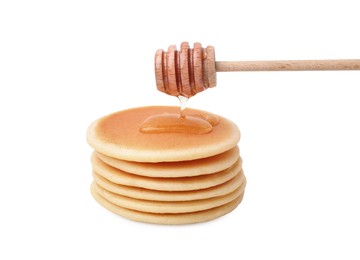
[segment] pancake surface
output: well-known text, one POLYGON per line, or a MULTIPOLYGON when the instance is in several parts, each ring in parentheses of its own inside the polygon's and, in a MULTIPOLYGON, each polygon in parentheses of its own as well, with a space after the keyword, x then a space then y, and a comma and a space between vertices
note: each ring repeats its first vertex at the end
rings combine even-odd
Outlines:
MULTIPOLYGON (((214 126, 211 132, 206 134, 167 133, 155 134, 143 133, 139 131, 141 125, 148 117, 161 114, 175 114, 179 113, 179 107, 174 107, 154 106, 152 107, 142 107, 125 110, 108 115, 96 121, 88 128, 87 135, 87 141, 96 151, 113 158, 131 161, 142 162, 153 162, 193 160, 208 157, 222 153, 236 146, 240 138, 240 133, 238 128, 234 123, 227 119, 219 116, 219 121, 218 125, 214 126)), ((197 114, 205 114, 208 112, 192 109, 186 109, 186 113, 197 114)))

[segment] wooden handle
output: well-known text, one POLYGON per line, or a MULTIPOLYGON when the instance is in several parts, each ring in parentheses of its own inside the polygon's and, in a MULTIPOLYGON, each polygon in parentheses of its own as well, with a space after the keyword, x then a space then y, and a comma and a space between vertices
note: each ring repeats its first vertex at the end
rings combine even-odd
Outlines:
POLYGON ((214 64, 217 72, 244 71, 313 71, 336 70, 360 70, 360 59, 352 59, 346 60, 297 60, 263 61, 218 61, 214 64))

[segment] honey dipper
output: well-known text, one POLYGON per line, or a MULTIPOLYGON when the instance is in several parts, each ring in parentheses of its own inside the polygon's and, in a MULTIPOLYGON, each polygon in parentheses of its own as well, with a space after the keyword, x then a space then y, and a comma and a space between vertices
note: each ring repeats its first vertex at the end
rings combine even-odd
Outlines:
POLYGON ((214 47, 210 46, 203 48, 200 43, 195 43, 192 50, 187 42, 181 43, 180 50, 177 50, 175 45, 171 45, 166 52, 161 49, 156 52, 155 57, 155 70, 156 82, 158 90, 167 94, 174 96, 183 96, 188 98, 210 87, 216 87, 216 72, 239 71, 309 71, 332 70, 360 70, 360 59, 320 60, 291 60, 269 61, 216 61, 214 47))

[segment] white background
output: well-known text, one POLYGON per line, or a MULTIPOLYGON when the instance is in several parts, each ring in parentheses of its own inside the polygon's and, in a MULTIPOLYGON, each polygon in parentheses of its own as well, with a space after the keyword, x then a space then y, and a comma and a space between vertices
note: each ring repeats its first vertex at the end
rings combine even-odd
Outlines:
POLYGON ((358 1, 259 1, 152 1, 1 1, 0 6, 0 205, 0 259, 204 259, 360 259, 360 71, 330 72, 270 72, 218 73, 218 86, 191 99, 188 106, 210 111, 228 117, 238 125, 242 133, 240 144, 248 184, 242 204, 231 214, 211 222, 184 226, 160 226, 133 222, 114 215, 97 204, 90 195, 91 169, 89 158, 92 151, 85 141, 86 129, 93 120, 115 111, 143 105, 178 105, 177 99, 156 91, 153 68, 153 57, 156 50, 186 41, 215 46, 217 60, 324 59, 360 59, 359 14, 358 1))

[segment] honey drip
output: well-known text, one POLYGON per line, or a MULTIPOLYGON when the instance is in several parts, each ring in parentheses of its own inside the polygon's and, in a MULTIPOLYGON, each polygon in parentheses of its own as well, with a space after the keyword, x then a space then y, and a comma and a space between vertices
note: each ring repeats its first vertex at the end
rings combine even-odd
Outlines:
POLYGON ((189 98, 185 97, 186 96, 179 95, 178 98, 180 102, 180 117, 185 117, 184 110, 185 112, 186 105, 188 101, 189 98))
POLYGON ((219 118, 212 114, 202 113, 192 114, 194 113, 186 114, 185 108, 188 98, 180 96, 178 97, 181 104, 180 114, 171 114, 167 113, 156 115, 151 116, 144 121, 139 130, 143 133, 175 133, 198 134, 205 134, 211 132, 214 126, 216 126, 219 122, 219 118))

